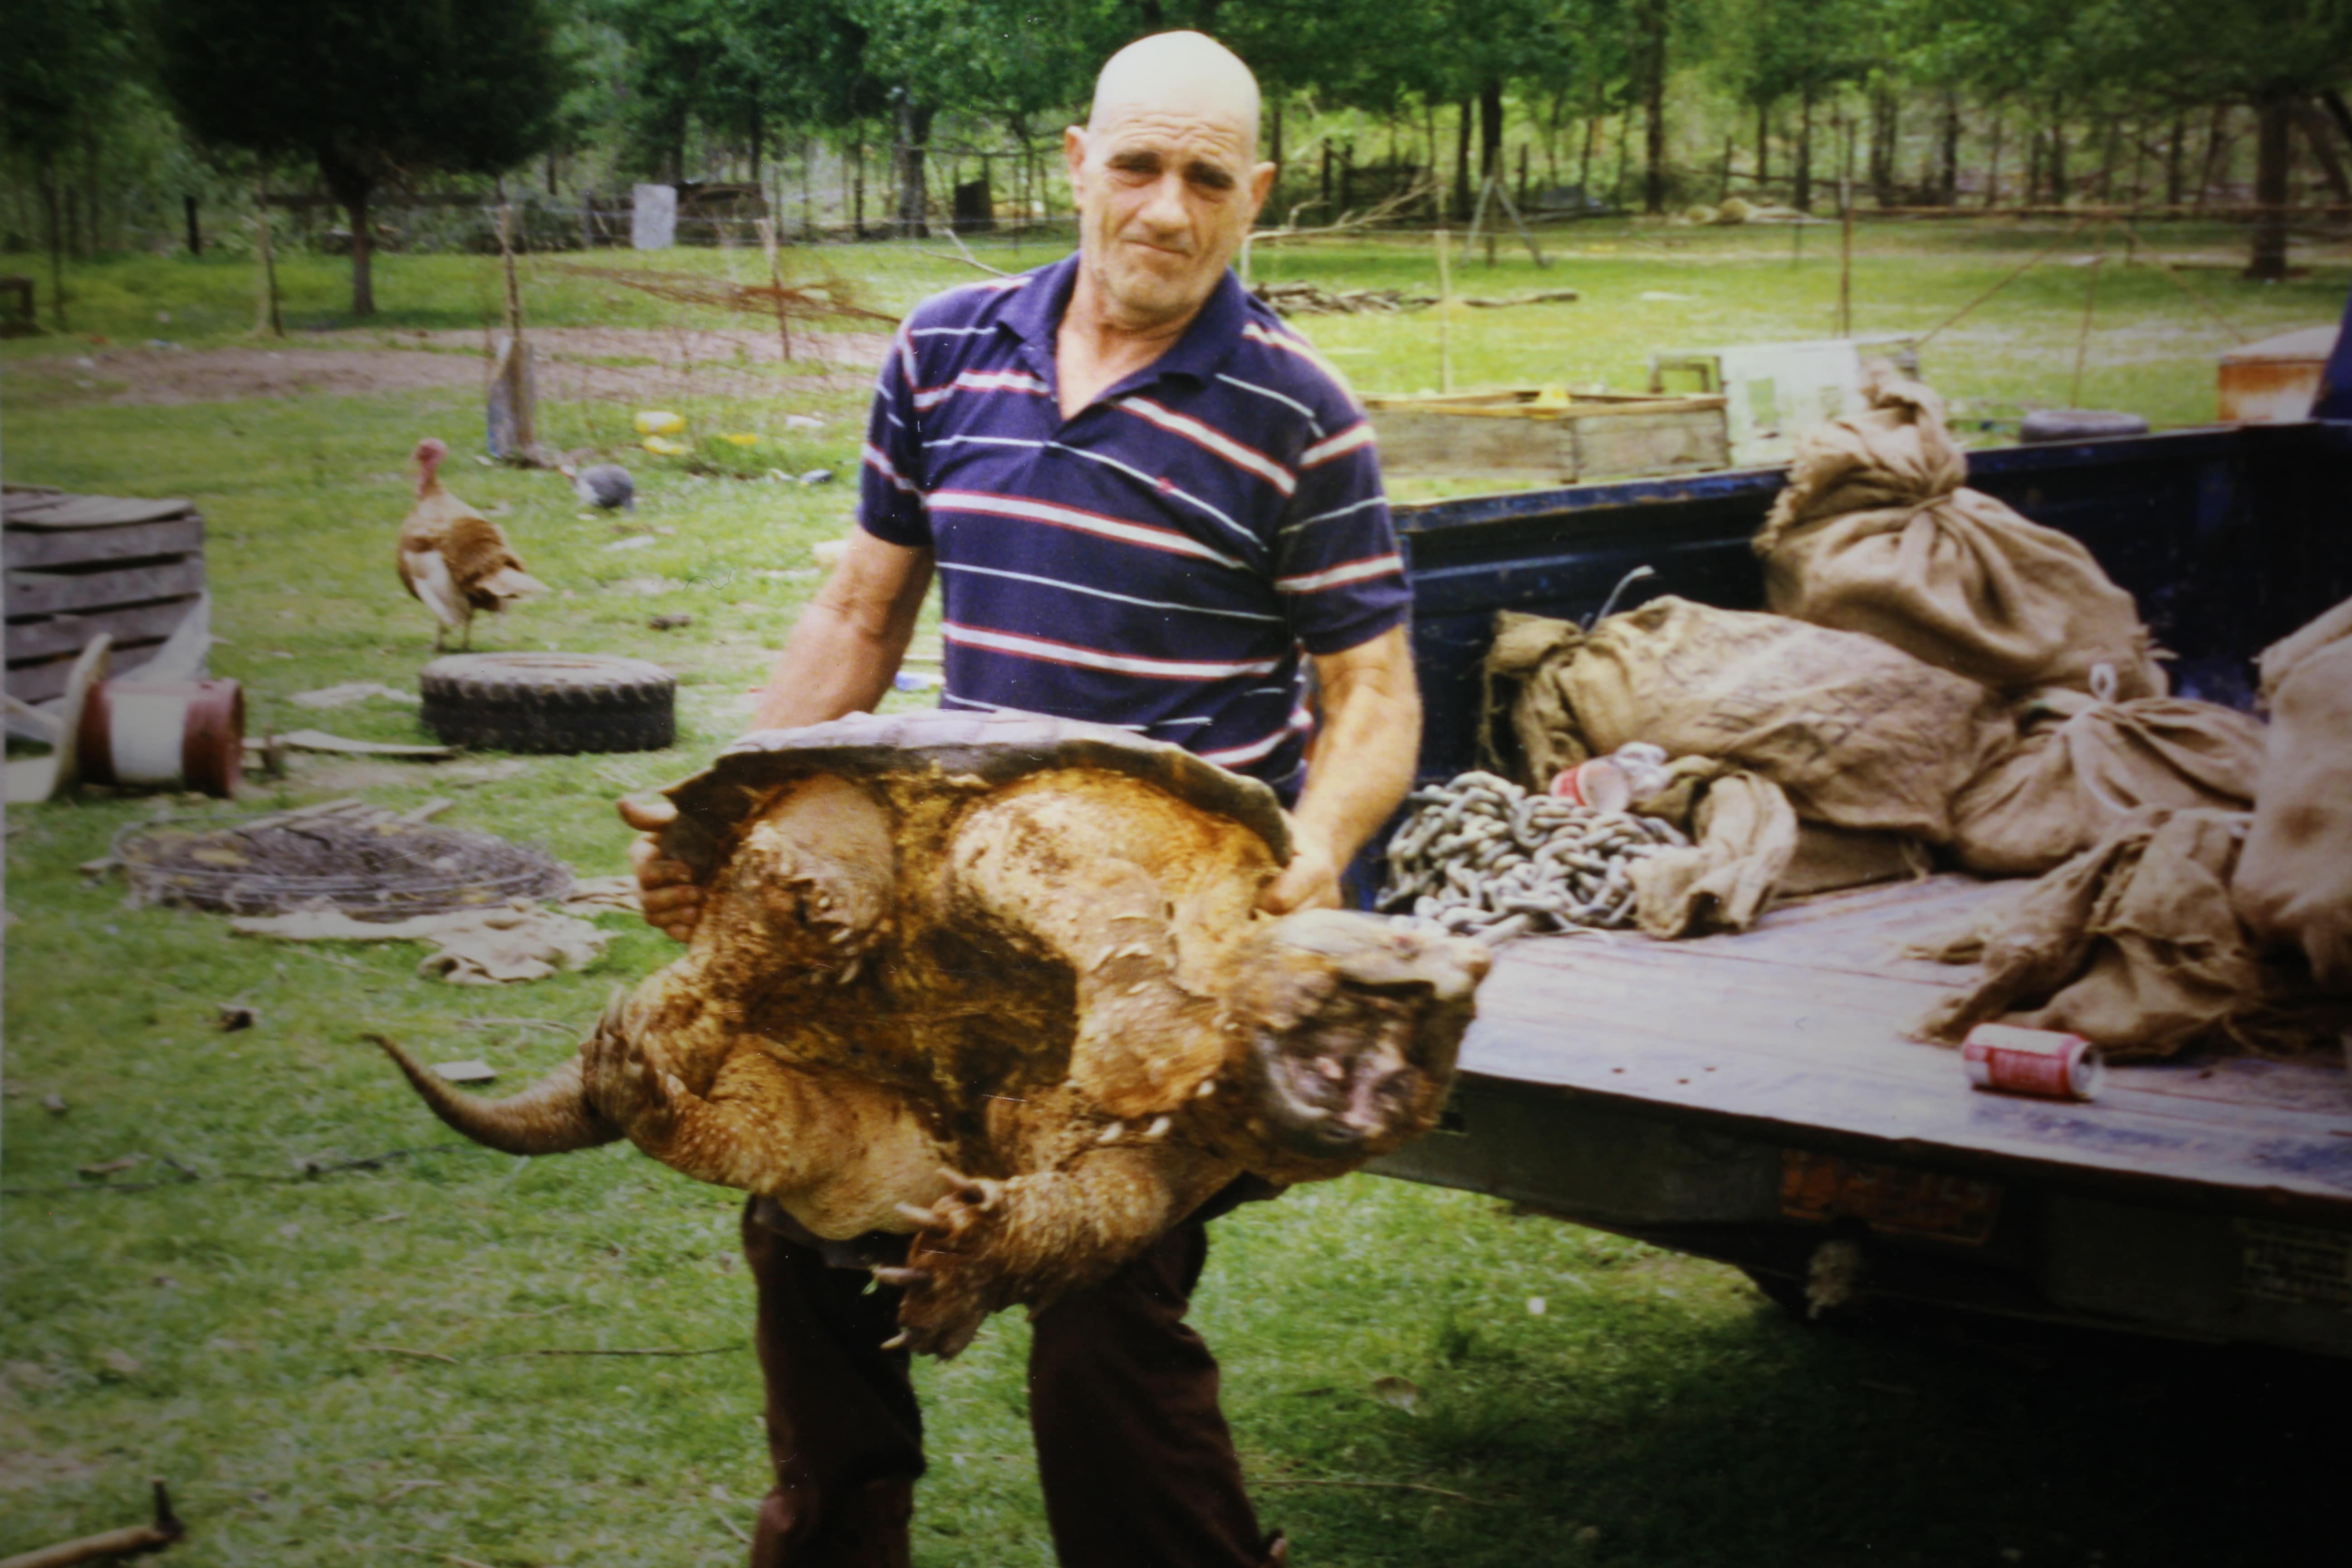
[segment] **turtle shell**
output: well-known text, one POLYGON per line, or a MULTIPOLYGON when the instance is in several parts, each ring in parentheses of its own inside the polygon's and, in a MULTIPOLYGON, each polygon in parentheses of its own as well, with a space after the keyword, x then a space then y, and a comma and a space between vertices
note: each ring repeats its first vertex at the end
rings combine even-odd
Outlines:
POLYGON ((819 773, 867 778, 928 772, 998 784, 1043 770, 1084 767, 1126 773, 1157 785, 1183 801, 1244 824, 1265 840, 1277 863, 1287 863, 1292 848, 1286 821, 1274 790, 1260 781, 1230 772, 1176 746, 1109 726, 1042 716, 930 710, 886 716, 862 713, 807 727, 751 732, 732 744, 708 768, 664 792, 678 809, 677 821, 663 832, 662 854, 704 871, 715 866, 739 831, 784 784, 819 773))

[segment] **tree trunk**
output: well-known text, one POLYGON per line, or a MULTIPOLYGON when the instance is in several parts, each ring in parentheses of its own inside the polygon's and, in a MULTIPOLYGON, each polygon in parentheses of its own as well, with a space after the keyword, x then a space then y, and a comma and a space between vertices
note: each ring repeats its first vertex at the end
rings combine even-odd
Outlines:
POLYGON ((755 109, 751 115, 748 129, 749 149, 749 181, 755 185, 762 184, 764 117, 755 109))
POLYGON ((49 258, 52 279, 52 315, 57 331, 69 331, 65 287, 63 282, 64 237, 59 197, 59 184, 53 157, 45 156, 42 162, 40 187, 47 221, 49 258))
POLYGON ((1472 100, 1465 99, 1460 103, 1453 205, 1456 220, 1466 222, 1471 215, 1470 157, 1474 108, 1472 100))
POLYGON ((1993 117, 1990 133, 1990 161, 1986 189, 1982 205, 1989 209, 1997 206, 2000 196, 2000 159, 2003 149, 2004 118, 2000 103, 1996 101, 1993 107, 1993 117))
POLYGON ((1505 130, 1505 108, 1502 81, 1497 79, 1491 79, 1482 86, 1479 98, 1481 142, 1480 151, 1480 184, 1482 191, 1489 181, 1500 181, 1505 172, 1503 140, 1505 130))
POLYGON ((371 190, 368 183, 359 182, 348 185, 341 198, 348 218, 352 239, 352 313, 354 318, 368 318, 376 314, 372 279, 373 239, 369 204, 371 190))
POLYGON ((910 93, 901 100, 898 121, 900 184, 897 217, 898 233, 903 237, 927 237, 927 196, 925 167, 929 132, 936 110, 931 105, 919 103, 910 93))
POLYGON ((2067 178, 2065 132, 2062 98, 2053 94, 2047 149, 2046 172, 2053 205, 2067 205, 2070 195, 2067 178))
POLYGON ((2352 202, 2352 184, 2347 184, 2347 171, 2336 153, 2333 141, 2335 130, 2326 115, 2315 103, 2298 100, 2294 106, 2294 114, 2305 135, 2305 142, 2320 167, 2334 199, 2339 203, 2352 202))
POLYGON ((1948 207, 1957 205, 1958 196, 1960 144, 1962 129, 1960 97, 1957 89, 1947 89, 1942 143, 1942 164, 1940 175, 1941 201, 1948 207))
POLYGON ((1664 106, 1667 68, 1668 18, 1665 0, 1645 0, 1643 14, 1645 148, 1644 211, 1654 216, 1664 212, 1666 201, 1666 126, 1664 106))
POLYGON ((1769 102, 1766 101, 1757 104, 1757 118, 1755 185, 1759 193, 1762 195, 1769 176, 1769 102))
POLYGON ((1792 199, 1795 206, 1801 211, 1810 212, 1812 199, 1812 132, 1815 100, 1813 89, 1809 85, 1802 92, 1792 199))
POLYGON ((198 199, 194 195, 184 195, 184 214, 185 225, 187 248, 191 256, 201 256, 203 247, 198 199))
POLYGON ((2221 161, 2225 142, 2224 134, 2230 112, 2229 105, 2215 106, 2210 126, 2206 151, 2200 165, 2200 184, 2194 204, 2201 207, 2205 204, 2215 178, 2216 167, 2221 161))
POLYGON ((2186 111, 2176 110, 2171 122, 2166 157, 2166 205, 2169 207, 2179 207, 2185 196, 2185 174, 2186 111))
POLYGON ((1596 114, 1587 116, 1579 169, 1579 191, 1585 202, 1591 202, 1591 168, 1601 116, 1596 114))
POLYGON ((1899 104, 1892 87, 1882 84, 1872 91, 1870 107, 1871 120, 1868 162, 1869 177, 1875 203, 1882 208, 1895 205, 1899 123, 1899 104))
POLYGON ((2279 281, 2288 277, 2288 205, 2291 195, 2292 147, 2290 134, 2293 103, 2283 92, 2259 100, 2255 106, 2257 117, 2256 165, 2254 198, 2258 209, 2252 229, 2246 279, 2256 281, 2279 281))

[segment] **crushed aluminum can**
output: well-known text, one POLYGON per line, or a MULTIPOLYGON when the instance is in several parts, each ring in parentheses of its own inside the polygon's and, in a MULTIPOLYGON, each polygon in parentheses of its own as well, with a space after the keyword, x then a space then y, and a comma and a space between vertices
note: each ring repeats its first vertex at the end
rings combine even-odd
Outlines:
POLYGON ((1604 812, 1622 812, 1629 807, 1633 793, 1625 770, 1610 757, 1594 758, 1557 774, 1550 784, 1549 794, 1604 812))
POLYGON ((2068 1033, 1986 1023, 1972 1029, 1962 1045, 1962 1058, 1969 1079, 1976 1089, 2086 1101, 2095 1098, 2104 1078, 2104 1063, 2099 1050, 2079 1036, 2068 1033))

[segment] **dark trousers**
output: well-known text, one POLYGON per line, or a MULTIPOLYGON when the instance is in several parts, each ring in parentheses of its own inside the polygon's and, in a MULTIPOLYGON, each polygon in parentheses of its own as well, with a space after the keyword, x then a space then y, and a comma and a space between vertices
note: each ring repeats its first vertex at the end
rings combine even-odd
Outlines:
MULTIPOLYGON (((1267 1560, 1218 1398, 1219 1369, 1205 1342, 1182 1321, 1207 1256, 1206 1221, 1198 1215, 1180 1225, 1101 1286, 1064 1297, 1034 1321, 1030 1363, 1030 1412, 1047 1514, 1059 1561, 1067 1568, 1250 1568, 1267 1560)), ((905 1353, 878 1348, 896 1330, 898 1291, 875 1285, 863 1269, 828 1266, 824 1255, 755 1220, 747 1206, 742 1237, 760 1300, 755 1338, 766 1381, 766 1422, 776 1486, 762 1505, 751 1554, 753 1568, 903 1564, 912 1482, 924 1472, 920 1419, 905 1353)))

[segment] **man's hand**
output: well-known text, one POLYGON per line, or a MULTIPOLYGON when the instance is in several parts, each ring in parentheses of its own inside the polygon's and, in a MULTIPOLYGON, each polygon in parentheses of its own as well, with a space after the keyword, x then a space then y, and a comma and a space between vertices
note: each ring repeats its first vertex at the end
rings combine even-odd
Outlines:
POLYGON ((1306 829, 1292 817, 1293 857, 1286 867, 1260 893, 1256 908, 1266 913, 1278 916, 1310 909, 1341 907, 1339 868, 1328 845, 1318 835, 1306 829))
POLYGON ((1323 707, 1322 723, 1300 801, 1290 819, 1295 858, 1260 896, 1257 908, 1277 916, 1299 910, 1341 906, 1339 876, 1354 855, 1395 809, 1411 788, 1421 729, 1421 710, 1409 645, 1401 626, 1348 650, 1315 658, 1323 707))
POLYGON ((647 923, 681 942, 689 940, 701 914, 702 890, 694 881, 691 868, 683 862, 660 858, 659 832, 676 820, 676 807, 666 800, 645 804, 625 799, 616 803, 622 820, 642 835, 630 847, 629 858, 639 887, 644 917, 647 923))

